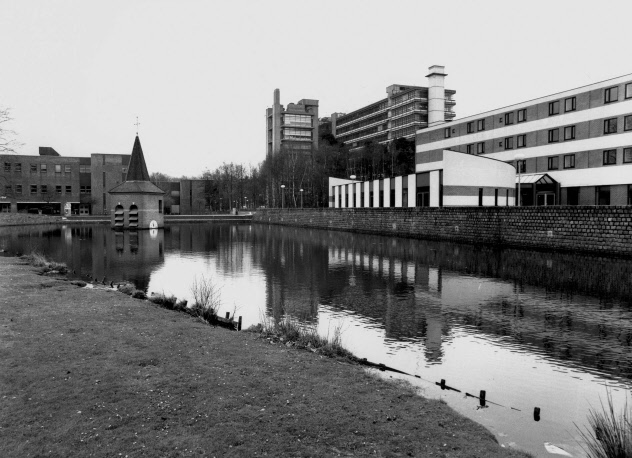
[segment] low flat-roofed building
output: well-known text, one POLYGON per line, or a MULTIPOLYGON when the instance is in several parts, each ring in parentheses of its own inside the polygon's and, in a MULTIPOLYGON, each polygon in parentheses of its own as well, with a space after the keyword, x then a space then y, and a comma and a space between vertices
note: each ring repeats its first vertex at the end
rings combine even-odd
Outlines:
POLYGON ((329 178, 330 207, 339 208, 382 208, 387 207, 400 208, 423 207, 464 206, 514 206, 514 188, 515 170, 512 165, 497 160, 469 155, 449 150, 444 150, 434 155, 434 161, 426 163, 413 174, 362 182, 353 180, 329 178))

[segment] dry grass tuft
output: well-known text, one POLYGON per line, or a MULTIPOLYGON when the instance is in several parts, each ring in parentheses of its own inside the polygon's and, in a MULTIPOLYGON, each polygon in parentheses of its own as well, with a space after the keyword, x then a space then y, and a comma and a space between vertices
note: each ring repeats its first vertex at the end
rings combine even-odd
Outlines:
POLYGON ((194 302, 190 309, 192 314, 211 324, 217 323, 217 316, 221 303, 221 288, 216 285, 211 279, 202 275, 198 278, 196 277, 191 287, 191 291, 194 299, 194 302))
POLYGON ((578 428, 580 435, 587 445, 584 449, 590 458, 628 458, 632 457, 632 406, 626 401, 621 413, 616 412, 611 393, 607 391, 607 407, 601 401, 601 410, 596 410, 591 408, 588 417, 590 428, 585 431, 578 428))
POLYGON ((278 341, 288 346, 307 349, 329 357, 340 357, 354 359, 353 354, 342 346, 342 325, 335 326, 332 333, 325 336, 320 335, 315 325, 302 323, 298 320, 286 314, 286 316, 279 320, 269 317, 262 317, 262 323, 247 329, 252 332, 258 332, 263 338, 267 338, 272 341, 278 341))
POLYGON ((25 259, 32 265, 36 267, 40 268, 42 273, 51 273, 66 274, 68 271, 66 264, 48 260, 44 255, 38 252, 33 252, 27 256, 23 256, 23 259, 25 259))
POLYGON ((172 295, 169 296, 164 294, 165 293, 156 293, 149 297, 149 300, 153 303, 163 307, 170 310, 174 310, 177 303, 177 298, 172 295))

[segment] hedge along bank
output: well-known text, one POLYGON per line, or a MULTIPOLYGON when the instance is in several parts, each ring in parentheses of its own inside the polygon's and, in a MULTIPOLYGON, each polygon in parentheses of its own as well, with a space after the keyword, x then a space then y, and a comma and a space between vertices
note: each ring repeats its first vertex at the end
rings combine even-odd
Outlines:
POLYGON ((632 206, 551 206, 547 207, 461 207, 417 208, 267 209, 258 211, 253 218, 254 222, 396 236, 469 243, 482 243, 504 246, 586 252, 610 255, 632 256, 632 206))

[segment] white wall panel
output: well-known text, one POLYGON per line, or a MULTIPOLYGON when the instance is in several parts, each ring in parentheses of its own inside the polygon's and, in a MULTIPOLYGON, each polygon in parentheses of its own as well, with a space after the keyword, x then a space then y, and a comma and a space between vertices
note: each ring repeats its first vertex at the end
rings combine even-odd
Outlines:
POLYGON ((402 195, 403 177, 399 176, 394 178, 395 182, 395 207, 400 208, 403 206, 402 203, 402 195))

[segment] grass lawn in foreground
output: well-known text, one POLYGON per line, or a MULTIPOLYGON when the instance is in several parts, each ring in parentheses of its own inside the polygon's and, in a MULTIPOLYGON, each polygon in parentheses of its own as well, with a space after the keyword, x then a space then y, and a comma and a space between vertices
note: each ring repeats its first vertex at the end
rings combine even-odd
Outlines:
POLYGON ((210 327, 183 313, 172 312, 112 290, 80 288, 58 278, 35 275, 34 269, 16 258, 0 258, 0 457, 57 456, 169 456, 289 456, 385 456, 505 457, 525 455, 518 451, 501 448, 487 430, 454 412, 446 404, 418 396, 410 386, 388 382, 369 374, 359 366, 306 351, 269 343, 255 334, 210 327))

